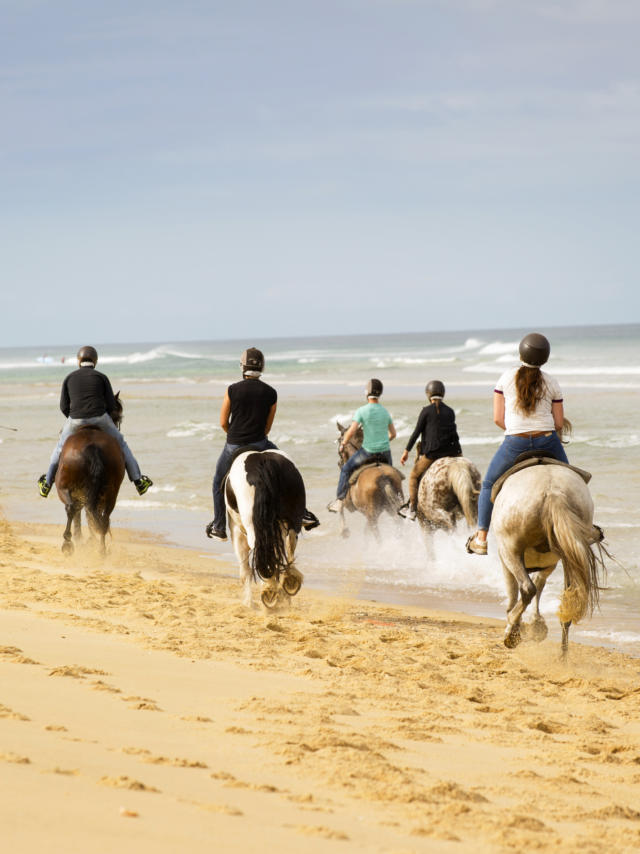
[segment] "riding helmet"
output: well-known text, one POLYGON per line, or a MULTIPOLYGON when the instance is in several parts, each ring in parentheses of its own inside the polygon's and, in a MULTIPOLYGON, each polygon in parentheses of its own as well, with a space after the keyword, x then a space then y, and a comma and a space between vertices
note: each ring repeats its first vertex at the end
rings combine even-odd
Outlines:
POLYGON ((539 333, 528 333, 521 341, 519 347, 519 354, 522 362, 530 366, 539 367, 546 363, 550 354, 550 345, 548 339, 543 335, 539 333))
POLYGON ((263 353, 258 348, 251 347, 244 351, 241 358, 241 365, 244 371, 249 371, 262 372, 264 369, 265 361, 263 353))
POLYGON ((372 397, 377 398, 381 396, 383 392, 383 385, 382 381, 376 378, 369 379, 367 386, 367 397, 372 397))
POLYGON ((91 346, 84 346, 79 349, 77 354, 77 358, 79 363, 87 362, 91 362, 95 366, 98 360, 98 354, 95 348, 91 346))
POLYGON ((437 380, 431 380, 427 385, 425 389, 426 395, 429 399, 435 397, 440 398, 444 398, 445 394, 445 386, 441 381, 437 380))

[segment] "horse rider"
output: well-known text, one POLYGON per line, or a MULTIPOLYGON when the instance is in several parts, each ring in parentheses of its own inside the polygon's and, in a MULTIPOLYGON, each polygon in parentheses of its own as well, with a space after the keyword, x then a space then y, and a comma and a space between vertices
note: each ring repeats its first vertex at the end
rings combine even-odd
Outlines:
POLYGON ((147 476, 141 474, 139 466, 123 436, 112 420, 110 413, 117 410, 119 404, 116 400, 108 377, 96 370, 98 354, 93 346, 83 346, 77 353, 78 368, 66 376, 63 382, 60 401, 60 409, 67 419, 52 455, 47 473, 42 475, 38 481, 39 492, 42 497, 47 497, 55 480, 59 460, 65 440, 84 426, 96 427, 117 439, 123 453, 127 474, 134 484, 139 495, 144 495, 153 483, 147 476))
POLYGON ((493 508, 491 493, 494 483, 510 468, 521 453, 528 451, 544 451, 550 453, 556 460, 569 463, 559 435, 562 430, 564 419, 563 396, 558 382, 549 374, 540 370, 550 356, 550 343, 544 335, 537 333, 529 333, 520 341, 519 350, 521 364, 504 372, 500 377, 494 390, 493 401, 494 423, 505 431, 505 437, 490 463, 481 487, 478 506, 478 531, 467 540, 466 547, 467 552, 482 555, 487 555, 487 537, 493 508))
POLYGON ((370 461, 379 461, 392 465, 390 442, 397 434, 390 414, 379 400, 383 392, 383 382, 376 378, 371 378, 367 386, 367 403, 359 408, 355 413, 352 423, 342 437, 339 448, 341 452, 346 444, 354 437, 361 424, 363 431, 362 447, 341 466, 336 499, 329 504, 327 509, 331 512, 341 512, 348 489, 350 477, 354 470, 370 461))
POLYGON ((431 380, 424 389, 430 404, 421 410, 414 430, 400 459, 401 465, 405 465, 416 439, 420 436, 419 452, 410 475, 408 484, 409 496, 407 518, 415 521, 417 506, 418 490, 420 479, 435 460, 445 457, 461 456, 462 452, 456 427, 454 410, 444 404, 445 386, 440 380, 431 380))
MULTIPOLYGON (((261 379, 265 363, 264 355, 259 349, 252 347, 244 351, 241 358, 242 380, 230 385, 225 393, 220 412, 220 425, 227 435, 225 444, 217 462, 212 486, 214 511, 214 518, 205 528, 207 536, 222 541, 226 541, 226 506, 223 484, 237 451, 241 449, 262 451, 272 449, 277 450, 277 446, 268 438, 277 408, 277 391, 261 379)), ((316 516, 305 508, 302 525, 305 530, 310 530, 320 524, 316 516)))

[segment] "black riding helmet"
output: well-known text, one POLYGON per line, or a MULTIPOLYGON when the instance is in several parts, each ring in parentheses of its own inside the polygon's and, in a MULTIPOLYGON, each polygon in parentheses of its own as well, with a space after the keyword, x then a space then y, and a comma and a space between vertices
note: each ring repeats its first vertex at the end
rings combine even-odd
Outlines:
POLYGON ((441 381, 437 380, 431 380, 426 386, 425 390, 426 396, 430 399, 434 397, 440 398, 444 398, 445 394, 445 386, 441 381))
POLYGON ((79 349, 77 354, 77 358, 79 363, 87 362, 91 362, 95 366, 98 360, 98 354, 95 348, 91 346, 84 346, 79 349))
POLYGON ((519 347, 519 354, 522 362, 530 366, 539 367, 546 363, 550 354, 550 345, 548 339, 543 335, 539 333, 528 333, 521 341, 519 347))
POLYGON ((264 369, 265 361, 263 353, 258 348, 251 347, 244 351, 241 358, 241 364, 243 371, 251 371, 262 372, 264 369))
POLYGON ((376 378, 369 379, 367 386, 367 397, 373 397, 377 398, 381 396, 383 392, 383 384, 381 380, 376 378))

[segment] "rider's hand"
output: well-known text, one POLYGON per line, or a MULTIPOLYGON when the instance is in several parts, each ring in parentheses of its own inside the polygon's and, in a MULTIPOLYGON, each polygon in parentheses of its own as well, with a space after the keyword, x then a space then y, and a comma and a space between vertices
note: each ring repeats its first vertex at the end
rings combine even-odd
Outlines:
POLYGON ((405 449, 402 454, 400 459, 401 465, 405 465, 409 455, 407 450, 405 449))

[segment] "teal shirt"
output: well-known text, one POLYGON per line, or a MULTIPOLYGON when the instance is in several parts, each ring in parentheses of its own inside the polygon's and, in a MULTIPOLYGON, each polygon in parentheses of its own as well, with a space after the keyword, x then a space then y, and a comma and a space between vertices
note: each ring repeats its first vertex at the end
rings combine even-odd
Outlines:
POLYGON ((379 403, 368 403, 355 411, 354 420, 363 426, 364 438, 362 447, 369 453, 377 453, 390 450, 388 427, 392 422, 391 414, 379 403))

